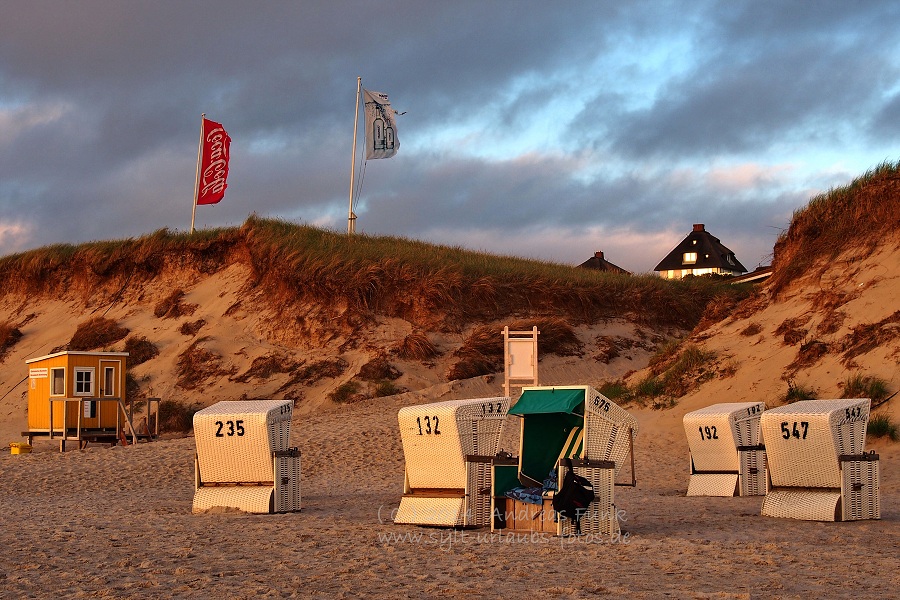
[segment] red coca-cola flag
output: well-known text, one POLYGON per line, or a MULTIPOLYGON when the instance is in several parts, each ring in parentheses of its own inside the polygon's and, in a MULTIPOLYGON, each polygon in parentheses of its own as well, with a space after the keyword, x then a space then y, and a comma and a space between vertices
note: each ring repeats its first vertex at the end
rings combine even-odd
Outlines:
POLYGON ((197 201, 198 205, 216 204, 224 197, 229 166, 230 146, 231 139, 221 124, 204 118, 203 123, 202 149, 197 201))

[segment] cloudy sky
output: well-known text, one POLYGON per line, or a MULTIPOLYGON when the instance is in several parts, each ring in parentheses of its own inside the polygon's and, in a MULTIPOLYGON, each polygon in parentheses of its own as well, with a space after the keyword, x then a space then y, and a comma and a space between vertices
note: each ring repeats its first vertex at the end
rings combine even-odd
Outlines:
POLYGON ((601 249, 609 261, 636 272, 648 272, 699 222, 722 241, 748 269, 768 263, 776 237, 813 195, 847 183, 882 162, 900 160, 900 4, 892 2, 724 1, 374 1, 0 0, 0 256, 53 243, 137 237, 160 228, 189 230, 201 112, 224 125, 232 138, 229 187, 221 204, 197 208, 197 227, 240 225, 250 213, 346 231, 357 76, 365 88, 388 93, 398 116, 399 153, 388 160, 358 161, 357 231, 373 235, 396 235, 479 250, 577 265, 601 249))

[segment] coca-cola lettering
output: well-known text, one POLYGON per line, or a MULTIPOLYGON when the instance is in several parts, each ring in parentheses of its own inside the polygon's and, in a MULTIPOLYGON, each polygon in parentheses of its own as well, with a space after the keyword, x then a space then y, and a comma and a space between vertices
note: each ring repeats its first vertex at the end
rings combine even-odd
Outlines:
POLYGON ((201 166, 202 168, 198 204, 211 204, 219 202, 224 194, 228 172, 230 137, 221 125, 205 119, 205 124, 210 128, 205 135, 201 166))

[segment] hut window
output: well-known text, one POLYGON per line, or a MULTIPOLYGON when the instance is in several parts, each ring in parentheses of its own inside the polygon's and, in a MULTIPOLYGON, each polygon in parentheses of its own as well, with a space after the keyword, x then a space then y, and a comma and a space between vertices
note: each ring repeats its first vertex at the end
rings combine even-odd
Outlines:
POLYGON ((102 391, 105 396, 115 396, 115 391, 114 379, 115 367, 105 367, 104 372, 104 386, 102 391))
POLYGON ((75 395, 86 395, 88 396, 93 394, 93 380, 94 368, 79 368, 75 367, 75 395))
POLYGON ((683 255, 683 264, 693 264, 697 262, 697 252, 685 252, 683 255))
POLYGON ((53 368, 51 371, 51 395, 56 395, 60 396, 65 395, 65 368, 53 368))

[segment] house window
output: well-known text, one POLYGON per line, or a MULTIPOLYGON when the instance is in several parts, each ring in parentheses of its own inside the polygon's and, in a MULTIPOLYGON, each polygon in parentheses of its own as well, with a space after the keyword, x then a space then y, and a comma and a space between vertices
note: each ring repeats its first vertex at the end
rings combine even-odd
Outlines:
POLYGON ((51 371, 51 395, 57 396, 61 396, 65 395, 65 368, 53 368, 51 371))
POLYGON ((81 396, 93 396, 93 381, 94 369, 82 367, 83 368, 76 367, 74 372, 75 376, 75 389, 74 394, 81 396))
POLYGON ((683 264, 695 264, 697 260, 697 252, 685 252, 683 255, 683 264))
POLYGON ((731 265, 735 265, 733 258, 733 256, 729 254, 726 257, 727 262, 731 265))

